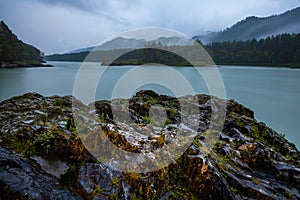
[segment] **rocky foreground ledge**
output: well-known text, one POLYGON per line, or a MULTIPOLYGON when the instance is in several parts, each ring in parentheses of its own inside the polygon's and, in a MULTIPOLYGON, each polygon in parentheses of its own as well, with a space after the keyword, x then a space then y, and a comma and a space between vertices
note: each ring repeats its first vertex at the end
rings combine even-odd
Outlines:
POLYGON ((101 101, 95 102, 94 106, 84 106, 80 101, 75 100, 73 105, 96 117, 88 117, 80 113, 75 116, 84 123, 86 127, 75 126, 72 111, 72 96, 61 97, 57 96, 45 97, 36 93, 29 93, 3 101, 0 106, 0 199, 155 199, 300 199, 300 154, 295 145, 287 141, 284 136, 277 133, 262 123, 257 122, 252 111, 231 100, 227 101, 226 118, 222 131, 213 133, 218 137, 209 152, 205 147, 209 131, 211 112, 211 104, 215 101, 224 101, 205 95, 197 95, 198 101, 196 109, 199 109, 199 125, 193 142, 180 158, 167 167, 151 172, 144 173, 124 172, 111 168, 95 159, 86 149, 82 140, 78 135, 78 131, 86 131, 85 141, 95 134, 104 134, 117 146, 130 152, 142 153, 150 152, 167 144, 170 137, 176 138, 176 132, 182 125, 179 103, 175 98, 159 95, 151 91, 141 91, 129 101, 129 105, 132 124, 114 122, 112 109, 118 113, 124 112, 122 106, 117 106, 109 101, 101 101), (150 123, 149 114, 149 108, 155 104, 159 104, 166 109, 167 116, 162 129, 154 126, 149 131, 146 125, 150 123), (134 130, 143 130, 142 134, 136 134, 134 130), (90 123, 94 128, 88 128, 90 123))

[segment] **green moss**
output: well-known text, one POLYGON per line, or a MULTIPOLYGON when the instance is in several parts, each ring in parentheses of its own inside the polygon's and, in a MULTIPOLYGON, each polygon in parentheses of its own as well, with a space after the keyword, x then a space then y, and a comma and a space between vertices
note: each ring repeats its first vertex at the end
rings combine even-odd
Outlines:
POLYGON ((261 134, 262 137, 267 137, 268 133, 266 129, 262 130, 260 134, 261 134))
POLYGON ((241 119, 239 118, 237 118, 236 121, 236 125, 239 127, 244 127, 245 125, 241 119))
POLYGON ((170 172, 170 174, 172 179, 176 182, 182 182, 180 181, 184 180, 184 175, 178 171, 177 170, 175 171, 176 170, 170 172))
POLYGON ((252 182, 257 185, 260 185, 262 183, 260 181, 256 179, 252 179, 252 182))
POLYGON ((151 118, 148 116, 143 116, 142 119, 146 124, 150 124, 151 122, 151 118))
POLYGON ((37 121, 41 121, 45 123, 43 124, 46 125, 48 121, 48 117, 47 114, 42 114, 37 116, 37 121))
POLYGON ((170 199, 189 199, 194 200, 192 199, 197 199, 190 190, 186 187, 182 187, 178 188, 174 189, 176 190, 171 191, 171 194, 170 199))
POLYGON ((229 168, 228 167, 224 161, 217 161, 216 163, 220 169, 224 171, 228 171, 229 168))
POLYGON ((238 189, 234 187, 230 187, 230 190, 235 193, 239 192, 238 191, 238 189))
POLYGON ((57 98, 54 103, 55 106, 62 106, 63 104, 63 103, 62 99, 58 98, 57 98))
POLYGON ((286 189, 285 192, 285 196, 290 199, 293 199, 294 197, 294 196, 293 192, 288 189, 286 189))
POLYGON ((158 101, 157 100, 152 98, 153 97, 148 97, 150 98, 147 98, 145 103, 148 104, 153 105, 158 103, 158 101))
POLYGON ((119 186, 121 182, 118 178, 117 176, 116 178, 112 178, 112 184, 113 186, 117 186, 118 187, 119 186))
POLYGON ((202 146, 202 144, 200 142, 200 138, 199 137, 201 136, 198 135, 194 138, 193 143, 194 144, 198 147, 201 148, 202 146))
POLYGON ((102 122, 107 123, 109 123, 110 119, 109 115, 105 113, 102 113, 97 116, 99 116, 99 120, 102 122))
POLYGON ((142 177, 141 174, 137 173, 129 172, 131 173, 126 173, 125 176, 126 174, 125 179, 128 181, 136 181, 140 179, 142 177))
POLYGON ((100 195, 103 191, 103 190, 100 186, 96 185, 95 185, 94 190, 91 194, 92 196, 96 196, 100 195))
POLYGON ((44 153, 49 154, 53 144, 54 139, 57 137, 56 133, 52 132, 56 129, 49 129, 49 130, 41 134, 37 135, 37 136, 34 141, 34 143, 36 147, 39 146, 44 153))
POLYGON ((110 195, 109 198, 111 200, 120 200, 121 198, 116 194, 112 194, 114 195, 110 195))
POLYGON ((257 124, 253 124, 255 125, 252 125, 251 129, 253 134, 259 135, 257 134, 259 134, 259 130, 257 124))
POLYGON ((139 102, 143 102, 143 98, 140 96, 139 96, 137 101, 139 102))
POLYGON ((60 107, 56 107, 52 109, 49 111, 49 117, 54 118, 60 115, 63 115, 63 112, 61 108, 60 107))
POLYGON ((132 200, 143 200, 143 198, 138 196, 138 195, 134 193, 131 197, 132 200))
POLYGON ((34 155, 36 154, 36 150, 34 140, 30 138, 23 138, 13 137, 9 140, 11 141, 4 147, 8 148, 13 149, 17 152, 22 154, 25 155, 29 156, 34 155))
POLYGON ((164 126, 167 126, 165 125, 171 124, 171 120, 167 119, 166 119, 164 123, 164 126))
POLYGON ((177 110, 172 108, 167 108, 166 111, 168 115, 169 118, 174 118, 176 114, 177 110))
MULTIPOLYGON (((28 156, 32 155, 43 154, 50 154, 50 150, 53 148, 54 142, 54 141, 58 136, 59 135, 57 131, 58 130, 56 126, 54 126, 49 128, 49 130, 33 136, 14 136, 7 138, 6 137, 6 141, 7 145, 4 146, 7 148, 13 149, 17 152, 28 156)), ((27 130, 23 128, 21 131, 27 132, 29 130, 27 130)))

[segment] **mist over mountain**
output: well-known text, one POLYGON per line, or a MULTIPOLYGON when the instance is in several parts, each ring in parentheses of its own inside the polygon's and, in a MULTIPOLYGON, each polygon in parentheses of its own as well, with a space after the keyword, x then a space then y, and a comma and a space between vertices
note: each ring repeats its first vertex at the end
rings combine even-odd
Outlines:
MULTIPOLYGON (((213 42, 234 41, 243 41, 250 40, 254 38, 259 39, 265 38, 269 36, 282 34, 285 33, 293 34, 294 33, 300 33, 300 7, 294 9, 279 15, 274 15, 267 17, 262 18, 254 16, 247 17, 247 18, 238 22, 232 26, 225 29, 225 30, 217 32, 207 32, 206 34, 194 36, 193 39, 196 40, 200 40, 204 44, 208 44, 213 42)), ((164 46, 183 45, 191 45, 195 42, 191 39, 189 39, 182 37, 161 37, 154 40, 149 41, 142 39, 129 38, 117 37, 98 46, 94 46, 90 47, 82 48, 67 52, 69 54, 74 53, 87 52, 101 50, 128 49, 135 49, 142 48, 152 43, 159 43, 164 46)))
POLYGON ((177 37, 173 36, 175 37, 161 37, 154 40, 137 39, 133 38, 129 38, 117 37, 110 41, 108 41, 98 46, 94 46, 85 48, 83 48, 68 52, 69 53, 74 53, 87 52, 100 50, 104 50, 125 49, 137 49, 142 48, 153 43, 158 44, 159 42, 162 46, 185 45, 192 45, 194 42, 194 40, 183 37, 177 37))
POLYGON ((198 39, 202 41, 202 43, 207 44, 213 42, 234 41, 234 40, 238 41, 240 40, 244 41, 249 40, 254 38, 257 39, 265 38, 269 36, 281 34, 286 33, 300 33, 300 7, 294 9, 279 15, 274 15, 267 17, 261 18, 253 16, 247 18, 222 31, 217 32, 213 32, 203 35, 194 36, 193 39, 198 39))

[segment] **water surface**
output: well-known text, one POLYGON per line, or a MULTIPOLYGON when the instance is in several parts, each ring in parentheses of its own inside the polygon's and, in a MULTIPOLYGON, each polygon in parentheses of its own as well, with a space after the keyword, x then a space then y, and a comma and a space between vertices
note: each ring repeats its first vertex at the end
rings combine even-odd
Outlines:
MULTIPOLYGON (((288 139, 297 144, 298 148, 300 147, 300 105, 300 69, 266 67, 225 66, 218 68, 223 80, 226 91, 226 95, 228 99, 234 99, 240 103, 253 110, 257 119, 264 122, 270 127, 279 132, 285 134, 288 139)), ((2 100, 28 92, 37 92, 45 96, 56 95, 68 95, 72 94, 75 78, 81 63, 71 62, 49 62, 56 67, 42 68, 26 68, 0 69, 0 100, 2 100)), ((96 99, 110 99, 115 85, 119 79, 131 70, 135 68, 134 66, 115 66, 107 69, 101 78, 97 86, 96 99)), ((194 68, 190 67, 174 67, 174 69, 185 77, 191 84, 196 93, 209 93, 204 81, 194 68)), ((170 95, 174 94, 168 88, 153 84, 143 86, 144 89, 153 89, 160 93, 170 95)), ((165 77, 160 71, 159 67, 152 67, 151 70, 157 71, 157 76, 165 77)), ((90 68, 86 68, 84 72, 94 74, 95 65, 90 68)), ((142 73, 138 75, 147 79, 147 73, 142 73)), ((168 80, 171 82, 176 82, 176 80, 168 80)))

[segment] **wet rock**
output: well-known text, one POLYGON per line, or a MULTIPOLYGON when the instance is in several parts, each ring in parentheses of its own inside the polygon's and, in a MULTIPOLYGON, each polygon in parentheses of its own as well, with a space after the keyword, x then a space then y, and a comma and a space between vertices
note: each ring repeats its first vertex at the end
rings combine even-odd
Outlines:
POLYGON ((241 142, 245 142, 250 140, 250 139, 241 133, 238 129, 234 128, 233 128, 231 133, 230 133, 235 140, 241 142))
POLYGON ((79 197, 77 197, 71 194, 69 191, 62 188, 54 177, 45 173, 32 163, 28 160, 20 157, 12 152, 7 150, 0 147, 0 188, 1 192, 0 194, 0 198, 5 199, 50 199, 82 199, 79 197))
POLYGON ((71 199, 80 196, 85 199, 243 199, 299 199, 300 171, 300 154, 295 145, 262 123, 257 122, 252 111, 236 102, 222 100, 206 95, 187 96, 179 100, 173 97, 158 94, 152 91, 141 91, 128 100, 118 99, 111 101, 98 101, 87 106, 70 96, 62 97, 56 96, 44 97, 36 93, 30 93, 0 102, 0 179, 1 199, 13 198, 26 199, 71 199), (123 172, 110 168, 96 160, 91 153, 105 153, 112 156, 120 156, 111 152, 105 152, 112 144, 128 152, 151 155, 156 151, 169 145, 181 145, 178 139, 182 134, 193 139, 186 151, 169 165, 155 171, 145 173, 123 172), (219 128, 218 120, 211 124, 211 111, 222 112, 221 102, 227 104, 226 118, 222 130, 209 130, 209 127, 219 128), (164 123, 151 124, 151 114, 166 119, 164 123), (166 112, 156 112, 152 110, 156 106, 166 112), (108 143, 101 143, 101 137, 110 139, 108 143), (182 102, 188 105, 188 112, 184 111, 182 102), (53 173, 54 168, 60 168, 60 174, 53 173), (89 143, 89 152, 86 148, 89 143), (129 105, 126 109, 126 101, 129 105))
POLYGON ((84 192, 86 197, 92 197, 95 199, 109 199, 113 197, 117 197, 121 199, 129 199, 129 194, 126 193, 127 190, 130 190, 130 186, 127 183, 123 181, 123 173, 115 171, 101 164, 87 163, 79 169, 77 181, 79 186, 84 192))
POLYGON ((231 155, 231 151, 230 148, 226 147, 221 149, 220 148, 219 153, 224 156, 228 156, 231 155))
POLYGON ((235 141, 234 140, 233 138, 226 135, 222 133, 221 132, 219 139, 228 143, 235 141))
POLYGON ((278 174, 277 175, 283 179, 284 179, 289 182, 296 184, 298 189, 300 189, 300 168, 294 166, 286 163, 280 162, 276 162, 274 165, 275 169, 276 169, 278 174))

